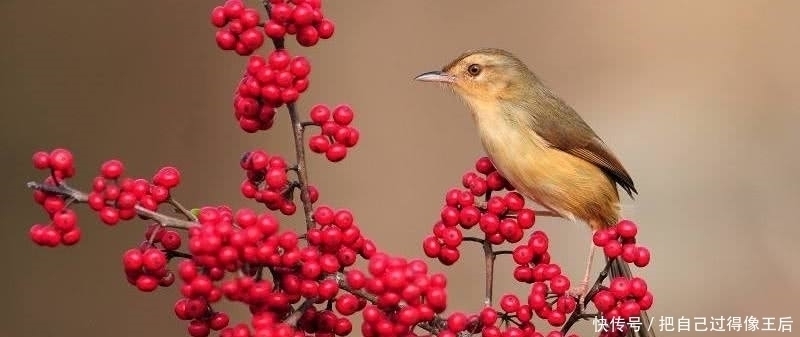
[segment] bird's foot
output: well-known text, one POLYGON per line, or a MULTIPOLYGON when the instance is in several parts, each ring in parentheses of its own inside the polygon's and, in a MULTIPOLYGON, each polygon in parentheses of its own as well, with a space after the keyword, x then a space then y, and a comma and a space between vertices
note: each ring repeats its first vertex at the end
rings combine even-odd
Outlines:
POLYGON ((576 298, 580 300, 581 299, 588 293, 589 288, 588 281, 581 281, 578 286, 571 288, 568 292, 569 295, 576 298))

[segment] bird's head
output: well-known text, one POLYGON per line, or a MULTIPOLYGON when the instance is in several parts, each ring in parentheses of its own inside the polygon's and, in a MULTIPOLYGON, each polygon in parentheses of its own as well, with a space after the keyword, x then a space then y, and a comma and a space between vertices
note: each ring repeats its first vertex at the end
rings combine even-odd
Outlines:
POLYGON ((473 105, 478 104, 494 103, 505 100, 514 100, 522 97, 533 88, 536 78, 523 62, 507 51, 499 49, 482 49, 465 52, 438 71, 430 71, 417 76, 414 80, 443 83, 451 88, 464 99, 473 105))

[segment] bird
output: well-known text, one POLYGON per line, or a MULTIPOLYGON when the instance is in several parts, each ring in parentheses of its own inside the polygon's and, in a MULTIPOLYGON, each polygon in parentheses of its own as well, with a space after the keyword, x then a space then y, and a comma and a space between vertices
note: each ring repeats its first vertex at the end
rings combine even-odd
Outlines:
MULTIPOLYGON (((495 48, 484 48, 466 51, 439 70, 422 73, 414 80, 426 82, 437 82, 451 89, 469 108, 485 152, 499 173, 522 195, 542 206, 557 216, 574 221, 583 220, 593 232, 616 225, 621 218, 620 199, 617 184, 633 199, 638 192, 631 176, 610 148, 572 107, 559 97, 522 61, 509 51, 495 48)), ((571 289, 570 293, 579 298, 586 295, 596 246, 591 241, 583 279, 578 287, 571 289)), ((609 261, 611 277, 621 276, 632 278, 632 273, 628 264, 619 257, 609 261)), ((643 324, 650 322, 646 312, 642 311, 643 324)), ((648 336, 655 336, 651 329, 648 336)))

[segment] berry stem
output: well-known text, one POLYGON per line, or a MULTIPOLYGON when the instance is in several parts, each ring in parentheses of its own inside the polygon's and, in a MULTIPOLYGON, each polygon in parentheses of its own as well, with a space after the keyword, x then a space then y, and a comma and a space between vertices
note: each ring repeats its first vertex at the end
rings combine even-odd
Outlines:
POLYGON ((487 307, 492 305, 493 289, 494 264, 496 255, 493 250, 492 244, 487 240, 483 240, 483 244, 482 245, 484 253, 485 263, 485 294, 484 303, 487 307))
MULTIPOLYGON (((38 190, 51 193, 73 199, 76 203, 86 203, 88 200, 88 195, 81 191, 72 188, 68 186, 63 182, 58 185, 45 184, 36 182, 28 182, 27 187, 31 189, 38 190)), ((183 220, 153 211, 138 205, 134 208, 137 214, 145 218, 153 220, 165 227, 188 230, 189 228, 200 226, 196 223, 183 220)))
POLYGON ((187 218, 187 220, 195 222, 198 220, 196 216, 189 210, 185 207, 178 201, 171 197, 168 199, 168 203, 173 206, 173 207, 187 218))

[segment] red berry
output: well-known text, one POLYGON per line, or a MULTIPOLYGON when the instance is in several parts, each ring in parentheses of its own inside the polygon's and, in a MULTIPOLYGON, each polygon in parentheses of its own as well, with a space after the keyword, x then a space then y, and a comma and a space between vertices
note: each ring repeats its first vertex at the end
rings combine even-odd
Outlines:
POLYGON ((219 47, 224 50, 232 50, 236 47, 237 39, 235 35, 229 31, 224 29, 217 31, 215 36, 216 42, 219 47))
POLYGON ((112 207, 106 206, 99 213, 101 221, 108 225, 114 225, 118 223, 120 219, 120 215, 118 210, 112 207))
MULTIPOLYGON (((243 45, 247 47, 248 50, 254 50, 258 48, 262 45, 264 41, 264 37, 263 33, 259 30, 254 28, 250 28, 242 32, 239 36, 239 40, 243 45)), ((247 52, 243 54, 248 54, 247 52)))
POLYGON ((325 105, 321 104, 317 104, 311 108, 309 113, 312 121, 317 125, 321 125, 330 119, 331 115, 330 109, 325 105))
POLYGON ((60 171, 68 171, 74 164, 73 160, 73 156, 71 152, 65 149, 59 149, 52 150, 49 155, 49 159, 50 167, 55 170, 60 171))
POLYGON ((269 54, 268 60, 270 67, 276 70, 283 70, 287 68, 291 60, 289 53, 285 49, 281 49, 273 51, 269 54))
POLYGON ((69 231, 65 232, 61 235, 61 243, 65 245, 66 246, 70 246, 75 244, 80 241, 81 235, 81 229, 76 227, 69 231))
POLYGON ((608 233, 604 230, 597 230, 593 235, 593 244, 599 247, 603 247, 606 246, 611 239, 608 233))
POLYGON ((149 275, 140 275, 136 280, 136 286, 140 291, 147 292, 151 292, 155 290, 159 286, 159 281, 156 277, 149 275))
POLYGON ((637 301, 629 300, 622 303, 619 308, 620 316, 625 319, 636 316, 640 315, 640 307, 637 301))
POLYGON ((636 224, 628 220, 623 220, 616 225, 616 230, 620 237, 624 239, 630 239, 635 237, 638 231, 636 224))
POLYGON ((481 216, 481 212, 477 207, 473 206, 468 206, 461 209, 459 213, 459 222, 463 228, 468 229, 476 225, 480 220, 481 216))
POLYGON ((344 145, 336 143, 337 144, 332 144, 326 152, 326 157, 329 161, 334 162, 338 162, 344 159, 347 153, 347 149, 344 145))
POLYGON ((622 246, 619 242, 619 241, 614 240, 609 242, 604 246, 604 253, 607 257, 611 258, 615 258, 621 255, 622 253, 622 246))
POLYGON ((431 258, 435 258, 439 256, 441 249, 441 245, 436 237, 432 235, 427 237, 423 241, 423 250, 426 255, 431 258))
POLYGON ((305 78, 310 73, 311 67, 310 62, 304 57, 300 56, 293 59, 290 64, 290 70, 293 75, 299 78, 305 78))
POLYGON ((360 137, 360 132, 355 128, 351 126, 347 128, 349 131, 347 138, 341 141, 344 145, 348 147, 352 147, 356 145, 357 144, 360 137))
POLYGON ((293 11, 291 7, 287 4, 281 2, 273 4, 272 10, 270 14, 272 19, 279 23, 283 23, 287 21, 292 17, 293 11))
POLYGON ((46 169, 50 167, 50 161, 48 152, 40 151, 35 153, 34 154, 32 158, 33 164, 33 166, 37 169, 46 169))
POLYGON ((333 22, 329 20, 325 19, 323 19, 316 27, 317 30, 321 39, 327 39, 333 36, 335 30, 335 26, 333 22))
POLYGON ((308 78, 295 78, 294 81, 293 88, 299 92, 299 93, 303 93, 304 92, 308 89, 309 85, 310 82, 309 82, 308 78))
POLYGON ((260 21, 260 16, 258 11, 252 8, 246 8, 242 14, 240 15, 239 20, 245 28, 251 28, 257 26, 260 21))
POLYGON ((502 297, 500 301, 500 305, 503 310, 508 313, 515 313, 520 307, 520 302, 516 295, 511 294, 507 294, 502 297))
POLYGON ((76 227, 77 220, 77 216, 75 212, 68 208, 66 208, 56 213, 53 217, 53 227, 62 233, 68 232, 72 230, 76 227))
POLYGON ((548 323, 553 326, 555 327, 563 325, 566 321, 566 315, 563 313, 556 311, 552 311, 547 319, 548 323))
POLYGON ((292 103, 296 102, 299 97, 299 95, 298 91, 293 88, 286 88, 281 92, 281 97, 282 101, 288 103, 292 103))
POLYGON ((166 257, 164 253, 157 249, 152 248, 146 250, 142 255, 142 266, 146 272, 155 272, 165 267, 167 262, 166 257))
POLYGON ((568 278, 562 275, 558 275, 550 279, 550 284, 551 290, 555 293, 560 295, 566 293, 570 286, 570 282, 568 278))
POLYGON ((181 178, 179 170, 173 167, 166 166, 160 169, 155 175, 152 180, 154 184, 170 189, 176 186, 180 183, 180 178, 181 178))
POLYGON ((493 164, 488 157, 482 157, 477 160, 477 161, 475 165, 476 170, 480 173, 486 175, 490 173, 495 171, 495 169, 493 164))
POLYGON ((635 244, 623 244, 622 247, 622 252, 621 257, 625 262, 630 263, 634 262, 637 256, 637 248, 635 244))
POLYGON ((614 296, 618 299, 622 299, 629 295, 630 289, 629 282, 626 278, 622 277, 619 277, 612 279, 609 285, 609 289, 614 296))
POLYGON ((354 113, 349 105, 338 105, 333 111, 333 120, 339 125, 344 126, 349 125, 353 121, 354 117, 354 113))
POLYGON ((497 312, 492 308, 490 307, 486 307, 480 312, 479 317, 479 318, 481 322, 484 326, 490 326, 494 325, 497 320, 499 316, 497 312))
POLYGON ((264 33, 269 37, 273 39, 279 39, 284 37, 286 33, 286 29, 283 25, 278 23, 273 20, 270 20, 265 23, 264 29, 264 33))
POLYGON ((309 138, 309 149, 316 153, 325 153, 331 147, 331 143, 326 136, 320 135, 314 135, 309 138))
POLYGON ((161 239, 161 243, 164 249, 171 250, 175 250, 179 248, 181 244, 181 238, 179 234, 175 231, 171 230, 166 230, 161 239))
POLYGON ((211 329, 216 330, 214 331, 220 330, 228 326, 230 320, 228 315, 224 313, 218 312, 212 316, 210 322, 209 320, 209 325, 211 329))
POLYGON ((593 297, 592 301, 600 312, 606 312, 612 309, 616 304, 616 300, 614 295, 610 291, 606 290, 601 290, 593 297))
POLYGON ((516 217, 518 226, 523 229, 528 229, 534 226, 535 220, 535 214, 532 210, 528 209, 521 209, 517 212, 516 217))
POLYGON ((637 267, 644 267, 648 265, 651 257, 650 252, 646 247, 637 247, 636 253, 636 257, 634 263, 637 267))
POLYGON ((651 307, 653 303, 653 295, 649 292, 648 292, 638 300, 638 304, 639 304, 641 310, 649 310, 651 307))
POLYGON ((465 330, 467 326, 468 321, 468 317, 463 313, 459 312, 455 312, 450 315, 447 319, 447 329, 453 333, 457 333, 465 330))
POLYGON ((207 322, 198 320, 194 320, 189 323, 188 329, 189 335, 193 337, 207 337, 210 333, 210 328, 207 322))
POLYGON ((214 7, 211 13, 211 23, 216 27, 220 28, 224 27, 227 23, 227 18, 225 14, 224 8, 221 6, 218 6, 214 7))

